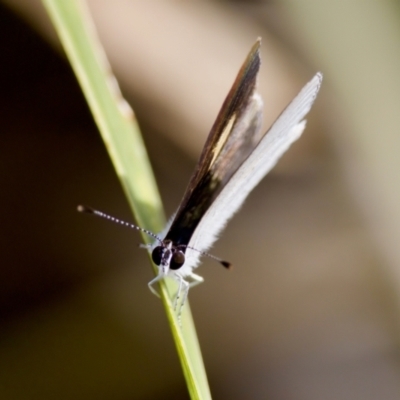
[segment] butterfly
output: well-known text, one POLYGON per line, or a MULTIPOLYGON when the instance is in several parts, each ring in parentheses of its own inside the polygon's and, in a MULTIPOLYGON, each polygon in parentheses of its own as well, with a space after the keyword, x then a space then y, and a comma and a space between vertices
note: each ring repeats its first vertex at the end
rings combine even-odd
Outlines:
POLYGON ((162 233, 158 235, 85 206, 79 206, 77 210, 94 214, 132 227, 145 232, 155 239, 150 248, 153 262, 158 266, 158 275, 148 283, 151 292, 158 294, 153 285, 165 278, 171 278, 179 284, 174 300, 174 309, 179 305, 178 318, 179 318, 190 288, 202 282, 203 278, 192 271, 199 265, 201 255, 206 255, 220 262, 224 267, 229 268, 232 264, 206 253, 230 218, 236 213, 252 190, 274 166, 291 144, 301 136, 306 124, 304 118, 310 110, 319 91, 322 81, 322 73, 317 73, 311 80, 289 104, 266 132, 262 131, 262 111, 263 103, 256 86, 260 65, 260 51, 261 39, 259 38, 251 49, 240 70, 212 127, 198 162, 177 211, 171 219, 162 233))

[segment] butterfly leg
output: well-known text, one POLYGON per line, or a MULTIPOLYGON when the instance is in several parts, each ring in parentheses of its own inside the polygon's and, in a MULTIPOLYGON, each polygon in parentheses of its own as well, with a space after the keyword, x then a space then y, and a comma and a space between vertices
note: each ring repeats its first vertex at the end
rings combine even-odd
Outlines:
POLYGON ((179 274, 174 274, 174 275, 176 279, 179 283, 178 289, 174 299, 173 306, 175 312, 177 307, 177 306, 180 296, 182 290, 183 280, 182 276, 179 274))
POLYGON ((178 321, 180 326, 181 324, 181 316, 182 310, 187 298, 190 285, 187 281, 186 282, 180 274, 175 274, 175 278, 179 281, 179 285, 177 293, 174 302, 174 310, 176 310, 177 309, 179 300, 182 293, 182 300, 179 306, 179 309, 177 313, 177 315, 178 321))
POLYGON ((196 274, 192 273, 192 274, 188 276, 193 280, 191 281, 189 287, 191 288, 199 284, 204 282, 204 278, 196 274))
POLYGON ((139 248, 144 249, 146 249, 150 251, 152 249, 153 245, 151 244, 139 244, 139 248))
POLYGON ((160 298, 160 295, 154 287, 154 284, 161 280, 165 278, 167 274, 165 269, 163 268, 159 268, 159 274, 152 280, 148 283, 148 286, 151 292, 155 295, 160 298))

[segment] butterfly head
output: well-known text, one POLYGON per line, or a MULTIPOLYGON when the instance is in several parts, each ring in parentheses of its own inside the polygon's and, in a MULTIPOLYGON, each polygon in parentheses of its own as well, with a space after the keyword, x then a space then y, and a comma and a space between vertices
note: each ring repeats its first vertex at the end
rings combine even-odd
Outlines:
POLYGON ((183 265, 185 261, 185 255, 183 251, 178 247, 174 246, 172 240, 164 240, 160 246, 155 247, 152 253, 152 259, 155 264, 162 267, 167 267, 172 270, 176 270, 180 269, 183 265))

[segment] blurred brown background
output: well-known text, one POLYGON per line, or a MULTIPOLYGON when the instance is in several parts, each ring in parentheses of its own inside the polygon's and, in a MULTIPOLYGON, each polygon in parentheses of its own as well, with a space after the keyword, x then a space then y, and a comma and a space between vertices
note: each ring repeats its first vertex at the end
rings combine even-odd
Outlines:
MULTIPOLYGON (((239 67, 257 36, 262 36, 262 69, 258 83, 265 102, 265 128, 318 69, 326 76, 320 96, 310 114, 306 133, 254 192, 215 246, 212 252, 230 260, 236 267, 229 273, 208 259, 198 271, 206 283, 191 291, 190 299, 214 399, 400 399, 399 367, 400 307, 400 11, 396 1, 239 1, 209 2, 94 0, 88 3, 102 42, 123 91, 138 116, 168 215, 177 207, 208 132, 239 67)), ((120 186, 78 86, 39 1, 10 0, 0 3, 0 116, 1 130, 0 163, 1 205, 0 276, 0 399, 188 399, 187 392, 161 303, 148 291, 147 283, 153 275, 145 253, 138 248, 139 236, 118 226, 75 213, 77 203, 86 203, 127 220, 133 220, 120 186)))

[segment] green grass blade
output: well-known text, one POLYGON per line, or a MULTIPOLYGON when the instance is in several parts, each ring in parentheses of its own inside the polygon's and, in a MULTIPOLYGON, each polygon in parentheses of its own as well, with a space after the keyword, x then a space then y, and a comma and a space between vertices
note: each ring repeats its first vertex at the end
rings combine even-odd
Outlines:
MULTIPOLYGON (((164 225, 165 220, 160 199, 147 155, 134 114, 122 96, 97 37, 95 29, 85 3, 78 0, 42 0, 57 32, 69 60, 80 84, 93 115, 137 222, 142 227, 158 233, 164 225)), ((189 392, 192 399, 211 399, 206 375, 198 341, 189 306, 185 306, 182 317, 182 331, 179 327, 169 294, 175 288, 171 283, 160 282, 161 295, 183 370, 189 392)), ((144 235, 144 239, 147 243, 150 238, 144 235)))

